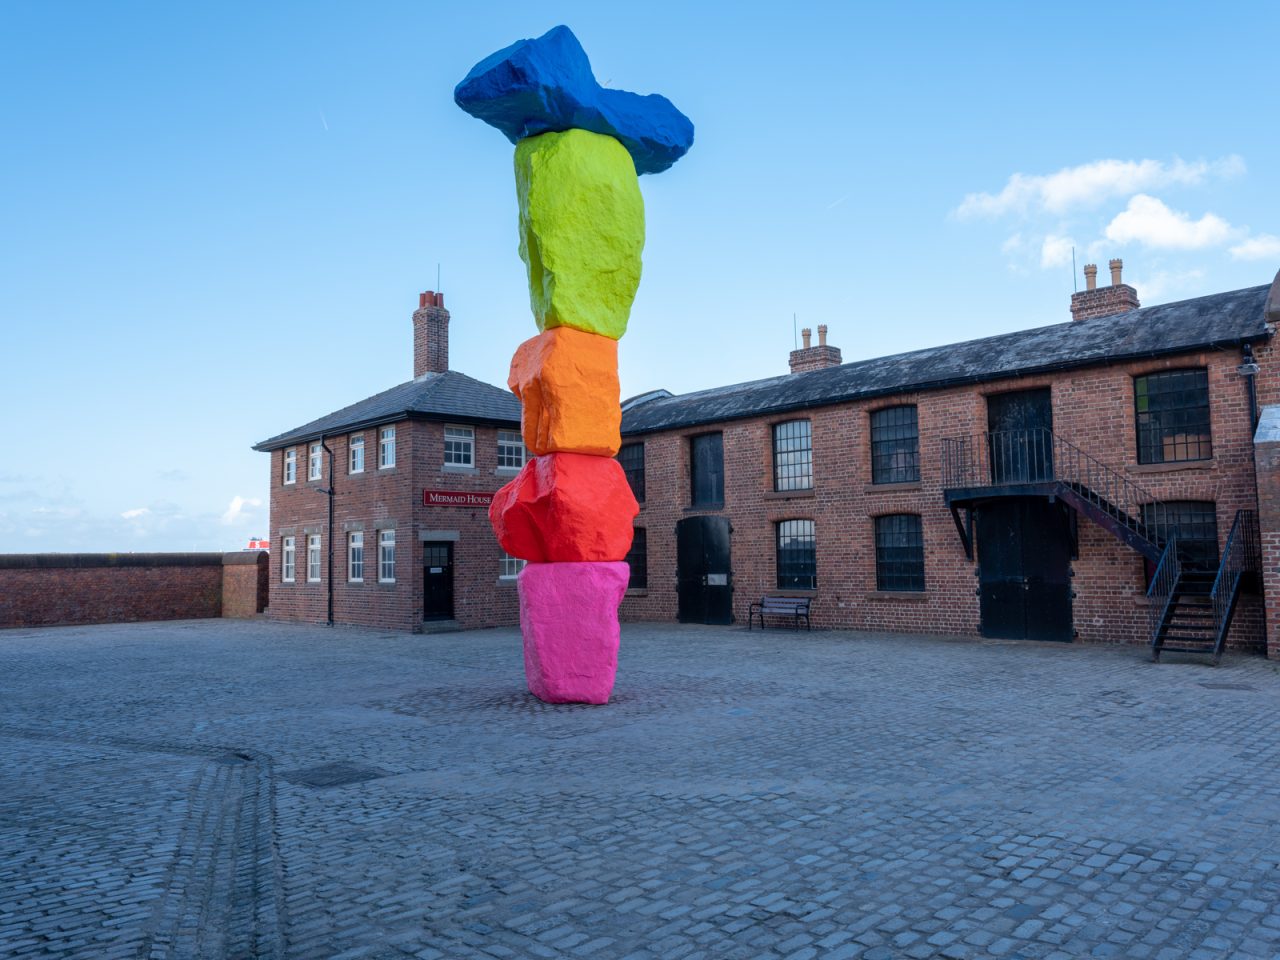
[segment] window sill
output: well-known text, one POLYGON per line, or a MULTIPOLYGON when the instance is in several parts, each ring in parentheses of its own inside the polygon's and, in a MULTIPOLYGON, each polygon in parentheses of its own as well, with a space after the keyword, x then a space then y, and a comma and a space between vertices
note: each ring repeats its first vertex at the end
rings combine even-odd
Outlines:
POLYGON ((911 482, 868 484, 864 487, 864 493, 885 493, 919 491, 923 486, 920 481, 909 481, 911 482))
POLYGON ((377 468, 377 473, 394 473, 396 469, 395 465, 390 465, 388 466, 381 466, 377 468))
POLYGON ((885 601, 926 602, 929 598, 927 592, 909 591, 885 591, 877 590, 866 593, 866 600, 885 601))
POLYGON ((441 473, 475 475, 479 473, 478 468, 454 464, 441 464, 441 473))
POLYGON ((1145 475, 1169 473, 1184 471, 1208 471, 1214 466, 1214 460, 1211 458, 1202 460, 1169 462, 1153 464, 1139 464, 1128 467, 1128 472, 1141 475, 1145 475))
POLYGON ((815 589, 787 588, 775 588, 766 595, 770 597, 793 598, 814 598, 818 596, 818 591, 815 589))
POLYGON ((506 588, 508 589, 516 587, 517 583, 517 576, 500 576, 496 581, 496 586, 500 588, 506 588))
POLYGON ((791 491, 767 491, 762 495, 762 499, 769 501, 783 501, 795 499, 812 499, 816 497, 815 489, 811 488, 791 491))
MULTIPOLYGON (((498 467, 493 472, 493 476, 508 477, 512 477, 516 476, 520 473, 522 468, 510 467, 498 467)), ((455 468, 459 472, 464 468, 455 468)), ((454 472, 452 469, 450 472, 454 472)), ((447 466, 445 469, 448 470, 447 466)))
POLYGON ((645 597, 649 594, 647 588, 628 588, 625 593, 625 597, 645 597))

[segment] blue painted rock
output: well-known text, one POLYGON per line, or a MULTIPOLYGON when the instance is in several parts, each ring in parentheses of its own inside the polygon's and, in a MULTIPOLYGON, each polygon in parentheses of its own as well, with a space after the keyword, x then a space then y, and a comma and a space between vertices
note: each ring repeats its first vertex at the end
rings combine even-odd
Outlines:
POLYGON ((657 173, 667 169, 689 150, 693 141, 693 124, 669 100, 657 94, 643 95, 602 87, 597 83, 585 52, 568 26, 556 26, 540 38, 521 40, 479 62, 455 89, 455 101, 463 110, 497 128, 513 143, 542 133, 581 129, 613 137, 624 145, 634 161, 637 174, 657 173))

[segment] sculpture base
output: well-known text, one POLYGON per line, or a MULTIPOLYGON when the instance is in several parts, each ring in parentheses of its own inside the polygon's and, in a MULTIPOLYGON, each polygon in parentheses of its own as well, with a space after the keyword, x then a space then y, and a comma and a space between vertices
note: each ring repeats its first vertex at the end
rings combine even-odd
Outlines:
POLYGON ((620 634, 617 611, 629 581, 629 565, 624 562, 528 563, 518 576, 521 626, 526 677, 529 691, 544 702, 606 704, 609 699, 615 678, 620 634))

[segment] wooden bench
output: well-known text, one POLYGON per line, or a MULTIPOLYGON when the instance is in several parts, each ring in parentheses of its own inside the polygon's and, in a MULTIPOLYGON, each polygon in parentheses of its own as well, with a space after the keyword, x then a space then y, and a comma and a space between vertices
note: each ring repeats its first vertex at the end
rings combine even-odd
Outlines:
POLYGON ((774 597, 764 596, 759 603, 750 604, 749 613, 748 629, 751 630, 754 617, 759 615, 762 629, 764 629, 764 614, 792 617, 797 631, 802 617, 807 629, 811 629, 809 614, 811 598, 797 597, 774 597))

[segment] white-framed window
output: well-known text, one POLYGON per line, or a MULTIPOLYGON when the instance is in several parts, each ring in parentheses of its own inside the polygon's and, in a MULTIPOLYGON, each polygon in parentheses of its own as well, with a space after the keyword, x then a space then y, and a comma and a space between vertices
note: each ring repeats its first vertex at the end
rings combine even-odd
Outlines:
POLYGON ((395 582, 395 530, 382 530, 379 534, 379 569, 378 574, 379 582, 388 583, 395 582))
POLYGON ((322 447, 321 443, 317 442, 309 445, 308 460, 308 481, 316 481, 322 479, 322 447))
POLYGON ((444 430, 444 465, 470 467, 474 466, 474 429, 470 427, 450 427, 446 426, 444 430))
POLYGON ((364 436, 362 435, 354 435, 350 438, 349 445, 350 452, 349 461, 349 473, 354 474, 364 472, 364 436))
POLYGON ((296 542, 294 536, 285 536, 282 541, 282 582, 291 583, 295 582, 296 556, 296 542))
POLYGON ((379 469, 394 467, 396 462, 396 426, 390 426, 379 429, 379 469))
POLYGON ((513 431, 498 431, 498 468, 518 470, 524 466, 527 459, 527 451, 520 433, 513 431))
POLYGON ((500 579, 514 579, 524 567, 527 561, 515 557, 503 552, 500 564, 500 579))
POLYGON ((321 578, 321 535, 313 534, 307 536, 307 582, 319 582, 321 578))
POLYGON ((363 582, 363 531, 354 531, 349 534, 349 574, 348 578, 350 582, 363 582))
POLYGON ((284 450, 283 483, 287 485, 295 483, 296 479, 297 455, 297 448, 291 447, 284 450))

